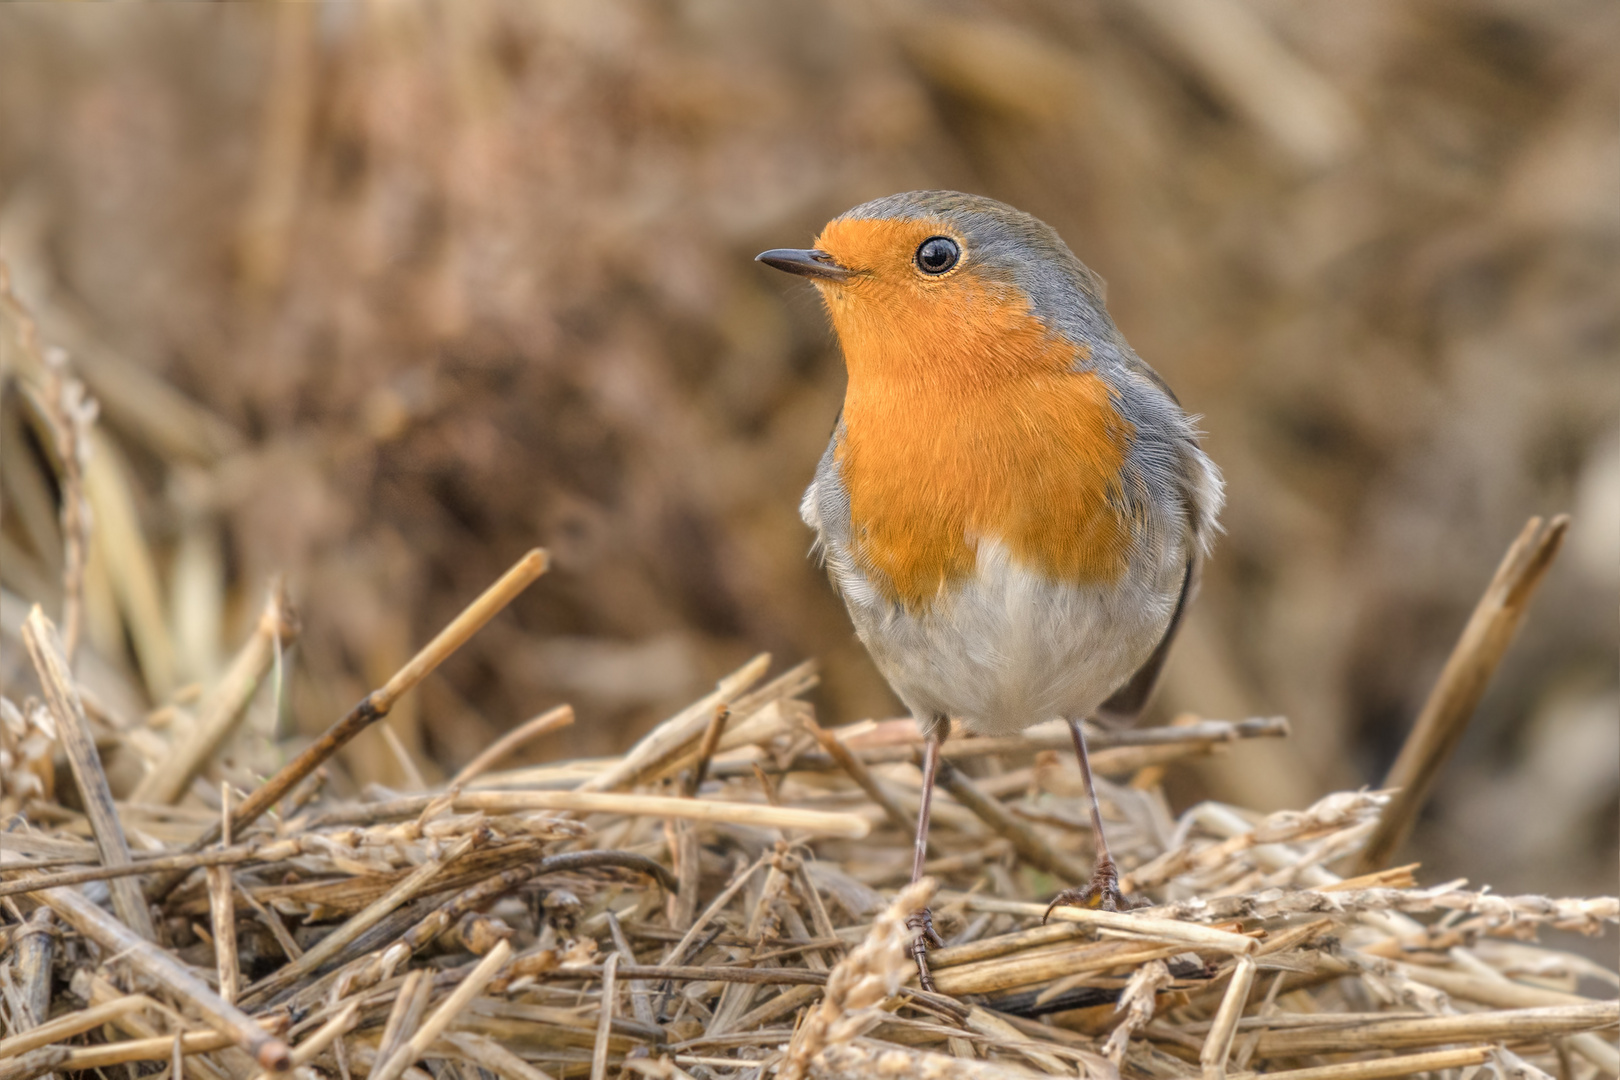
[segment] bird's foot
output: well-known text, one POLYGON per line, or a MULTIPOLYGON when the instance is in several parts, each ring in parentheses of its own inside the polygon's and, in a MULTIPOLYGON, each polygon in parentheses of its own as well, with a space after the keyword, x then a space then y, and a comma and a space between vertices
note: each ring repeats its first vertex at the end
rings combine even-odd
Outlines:
POLYGON ((927 907, 911 914, 906 921, 906 926, 914 935, 909 951, 917 965, 920 985, 924 991, 934 992, 936 988, 927 964, 927 953, 930 949, 944 947, 944 942, 933 926, 931 911, 927 907))
POLYGON ((1111 859, 1105 858, 1097 862, 1092 879, 1085 887, 1066 889, 1055 896, 1049 904, 1042 924, 1047 921, 1053 909, 1060 906, 1072 906, 1112 912, 1127 911, 1142 904, 1124 895, 1119 889, 1117 868, 1111 859))

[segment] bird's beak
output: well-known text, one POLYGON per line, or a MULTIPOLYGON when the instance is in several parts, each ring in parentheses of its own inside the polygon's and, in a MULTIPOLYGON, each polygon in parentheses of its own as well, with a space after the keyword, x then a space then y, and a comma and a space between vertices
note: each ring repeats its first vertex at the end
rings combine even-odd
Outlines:
POLYGON ((771 249, 758 255, 755 260, 780 270, 817 280, 841 282, 852 276, 853 271, 838 264, 829 253, 818 249, 771 249))

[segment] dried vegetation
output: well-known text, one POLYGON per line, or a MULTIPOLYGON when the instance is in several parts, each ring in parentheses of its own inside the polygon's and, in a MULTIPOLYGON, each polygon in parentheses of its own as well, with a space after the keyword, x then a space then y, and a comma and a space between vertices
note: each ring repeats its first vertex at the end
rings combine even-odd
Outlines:
MULTIPOLYGON (((386 675, 525 549, 544 543, 555 569, 391 717, 389 727, 429 781, 450 775, 511 725, 567 701, 586 719, 544 744, 551 757, 612 754, 754 653, 819 660, 821 714, 843 722, 896 709, 815 567, 795 508, 840 404, 842 367, 814 298, 749 261, 762 248, 806 242, 830 215, 878 194, 931 185, 983 191, 1049 220, 1109 283, 1109 306, 1132 343, 1200 414, 1232 489, 1225 534, 1159 698, 1162 714, 1289 715, 1296 735, 1171 773, 1178 802, 1208 796, 1270 811, 1382 778, 1487 574, 1528 514, 1573 513, 1572 539, 1413 839, 1425 865, 1523 890, 1607 891, 1616 866, 1620 428, 1616 95, 1620 21, 1608 0, 1367 0, 1351 5, 1258 0, 1073 0, 569 2, 375 3, 104 8, 0 4, 0 252, 52 342, 65 346, 105 413, 104 446, 85 490, 124 594, 93 568, 81 633, 104 660, 135 669, 140 709, 221 674, 279 573, 306 607, 283 723, 309 735, 386 675)), ((0 534, 0 583, 54 611, 62 548, 49 498, 20 488, 0 534)), ((363 735, 343 764, 360 783, 409 780, 380 732, 363 735)), ((8 415, 0 458, 29 454, 8 415)))
MULTIPOLYGON (((1496 895, 1459 881, 1419 888, 1411 866, 1339 876, 1400 805, 1382 790, 1335 794, 1305 809, 1264 815, 1209 801, 1173 818, 1159 783, 1168 762, 1287 735, 1283 720, 1199 721, 1094 737, 1124 887, 1146 905, 1127 914, 1042 906, 1057 882, 1083 871, 1089 846, 1076 769, 1054 751, 1066 733, 1035 728, 1026 738, 953 738, 936 808, 928 879, 905 886, 911 825, 918 803, 917 734, 906 720, 823 729, 803 696, 817 681, 811 663, 769 677, 769 657, 753 658, 620 756, 511 769, 505 756, 573 720, 557 709, 482 754, 450 783, 341 796, 325 783, 336 752, 372 727, 547 570, 541 550, 524 556, 388 679, 266 778, 242 774, 258 737, 241 725, 254 698, 281 696, 284 648, 299 624, 279 588, 223 676, 177 707, 127 718, 74 676, 72 641, 35 605, 19 630, 32 678, 0 697, 0 907, 0 1080, 126 1067, 138 1074, 249 1080, 261 1076, 539 1080, 548 1076, 1013 1077, 1037 1075, 1214 1079, 1260 1073, 1300 1080, 1368 1080, 1458 1069, 1585 1080, 1617 1075, 1620 974, 1536 939, 1544 929, 1600 935, 1620 921, 1620 900, 1496 895), (905 916, 930 902, 949 943, 930 956, 938 992, 917 989, 905 916), (116 794, 103 765, 117 750, 149 764, 116 794)), ((23 308, 1 292, 7 386, 61 454, 54 474, 75 553, 64 554, 64 626, 80 624, 86 519, 74 496, 93 458, 94 410, 61 357, 46 360, 23 308)), ((1532 522, 1479 607, 1477 625, 1521 612, 1564 530, 1532 522)), ((1486 679, 1509 630, 1465 634, 1419 730, 1448 730, 1460 690, 1486 679)))
POLYGON ((1566 535, 1570 546, 1477 744, 1510 747, 1517 769, 1461 760, 1419 847, 1588 893, 1612 888, 1613 837, 1591 824, 1613 798, 1612 546, 1602 528, 1615 401, 1605 267, 1620 245, 1603 147, 1612 144, 1613 14, 1600 7, 1371 3, 1347 9, 1229 1, 1123 0, 1106 4, 780 5, 766 18, 745 5, 290 5, 96 16, 69 7, 0 11, 0 252, 9 268, 0 313, 0 1080, 56 1075, 512 1080, 552 1077, 1242 1077, 1620 1077, 1616 967, 1613 896, 1509 895, 1384 864, 1413 824, 1566 535), (1051 219, 1114 284, 1115 311, 1135 343, 1200 408, 1237 490, 1226 541, 1164 696, 1176 708, 1241 718, 1252 700, 1285 703, 1299 721, 1199 719, 1094 738, 1111 843, 1140 911, 1044 913, 1043 900, 1087 865, 1087 820, 1063 731, 949 742, 926 883, 906 885, 919 776, 910 721, 818 724, 883 709, 885 696, 804 554, 791 503, 837 408, 837 366, 811 304, 782 310, 746 262, 863 197, 925 183, 987 190, 1051 219), (1349 748, 1393 744, 1386 717, 1422 717, 1394 768, 1402 789, 1301 795, 1355 784, 1349 748), (916 989, 902 920, 929 897, 948 946, 931 955, 940 993, 916 989), (1437 682, 1432 676, 1512 526, 1575 502, 1577 520, 1532 521, 1509 550, 1437 682), (1174 814, 1165 787, 1190 762, 1213 797, 1174 814), (759 648, 823 659, 775 672, 759 648))

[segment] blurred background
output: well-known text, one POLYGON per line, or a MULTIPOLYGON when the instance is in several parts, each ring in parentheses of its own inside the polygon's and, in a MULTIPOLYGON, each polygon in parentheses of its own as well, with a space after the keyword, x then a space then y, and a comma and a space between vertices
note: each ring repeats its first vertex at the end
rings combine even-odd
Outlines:
MULTIPOLYGON (((1612 893, 1620 837, 1620 7, 1608 2, 1192 0, 397 3, 0 7, 0 250, 19 296, 102 405, 95 455, 120 483, 88 492, 96 517, 86 598, 86 652, 113 710, 139 715, 213 679, 252 628, 274 575, 283 575, 303 617, 285 711, 254 723, 313 733, 338 717, 532 544, 550 548, 554 569, 397 710, 388 723, 429 779, 452 771, 503 730, 565 700, 581 723, 533 748, 537 759, 613 752, 759 649, 784 665, 818 657, 824 724, 897 713, 808 551, 796 507, 842 400, 842 363, 811 288, 750 262, 763 247, 805 245, 828 217, 875 195, 928 186, 983 192, 1043 217, 1105 278, 1115 321, 1202 420, 1230 488, 1226 530, 1154 711, 1226 718, 1284 713, 1296 732, 1175 773, 1170 792, 1181 805, 1206 794, 1269 810, 1381 778, 1498 560, 1529 515, 1572 511, 1576 524, 1407 851, 1431 881, 1462 874, 1506 892, 1612 893)), ((16 464, 42 457, 13 395, 0 422, 0 574, 11 624, 25 599, 60 603, 53 492, 16 464)), ((353 782, 407 780, 371 732, 345 761, 353 782)))

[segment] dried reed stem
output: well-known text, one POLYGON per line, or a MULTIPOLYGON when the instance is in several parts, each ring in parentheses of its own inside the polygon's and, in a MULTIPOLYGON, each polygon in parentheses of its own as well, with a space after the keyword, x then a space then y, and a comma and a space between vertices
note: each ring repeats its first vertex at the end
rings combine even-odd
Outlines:
POLYGON ((590 1074, 591 1080, 606 1080, 612 1025, 617 987, 617 970, 620 958, 616 953, 608 957, 602 968, 602 985, 599 999, 598 1018, 590 1074))
POLYGON ((720 681, 715 691, 654 728, 627 753, 602 773, 585 782, 579 789, 583 792, 609 792, 634 786, 637 781, 680 752, 686 745, 699 739, 708 727, 716 709, 729 706, 762 676, 770 664, 770 654, 760 654, 720 681))
MULTIPOLYGON (((1216 745, 1254 738, 1279 738, 1288 735, 1288 723, 1282 716, 1239 721, 1201 720, 1191 724, 1087 733, 1088 746, 1098 749, 1216 745)), ((1061 731, 1038 728, 1014 737, 971 737, 947 740, 940 751, 943 760, 955 762, 993 755, 1025 755, 1038 750, 1072 750, 1072 738, 1065 726, 1061 731)), ((918 736, 901 742, 869 747, 850 746, 850 752, 867 765, 911 762, 923 740, 918 736)), ((802 754, 795 761, 795 768, 830 770, 840 767, 829 757, 802 754)))
POLYGON ((713 757, 719 746, 732 714, 730 706, 721 705, 715 708, 698 746, 695 762, 687 773, 683 791, 689 798, 697 796, 707 775, 713 757))
POLYGON ((172 1058, 177 1054, 190 1055, 216 1051, 231 1045, 231 1038, 216 1032, 192 1032, 119 1042, 85 1048, 58 1048, 65 1052, 48 1065, 0 1074, 18 1080, 37 1075, 54 1067, 66 1071, 85 1071, 141 1061, 161 1061, 172 1058))
POLYGON ((547 733, 570 725, 576 720, 572 706, 564 704, 539 715, 506 733, 474 757, 453 777, 448 786, 454 788, 467 783, 525 744, 547 733))
POLYGON ((426 1008, 433 989, 433 981, 429 972, 421 968, 407 973, 392 1001, 385 1027, 378 1043, 372 1068, 374 1070, 391 1057, 415 1028, 426 1008))
MULTIPOLYGON (((618 974, 625 979, 731 982, 761 985, 822 986, 826 981, 825 973, 798 968, 777 968, 707 965, 648 965, 619 962, 618 974)), ((603 969, 601 965, 576 965, 547 972, 545 977, 551 980, 600 978, 603 969)))
POLYGON ((1398 790, 1357 862, 1361 873, 1385 867, 1404 841, 1435 780, 1461 738, 1493 674, 1528 609, 1529 602, 1560 547, 1571 521, 1567 515, 1558 515, 1544 527, 1541 517, 1532 517, 1510 547, 1480 599, 1382 786, 1398 790))
MULTIPOLYGON (((1158 939, 1235 955, 1252 954, 1259 948, 1259 942, 1253 938, 1194 923, 1133 913, 1110 912, 1073 907, 1058 907, 1051 912, 1051 920, 1124 931, 1144 939, 1158 939)), ((960 899, 969 910, 1026 916, 1042 917, 1046 910, 1042 904, 947 892, 941 897, 952 901, 960 899)))
POLYGON ((48 1019, 50 1011, 55 938, 54 915, 49 908, 42 906, 33 912, 26 923, 17 929, 12 938, 15 950, 16 996, 10 1000, 11 1026, 14 1032, 22 1033, 38 1027, 48 1019))
POLYGON ((223 677, 205 699, 191 737, 171 747, 169 754, 159 759, 128 797, 132 803, 176 804, 186 793, 192 781, 214 758, 238 726, 277 653, 295 638, 298 630, 297 620, 286 594, 284 584, 279 581, 272 588, 253 634, 239 651, 223 677))
POLYGON ((410 1037, 371 1073, 371 1080, 397 1080, 407 1067, 424 1055, 433 1043, 474 999, 480 994, 511 956, 512 950, 507 941, 500 941, 473 969, 444 1001, 410 1037))
MULTIPOLYGON (((549 565, 547 552, 536 548, 525 555, 497 581, 467 607, 380 688, 373 691, 325 733, 252 793, 232 817, 233 830, 242 831, 278 802, 290 790, 365 729, 388 714, 397 700, 420 682, 544 572, 549 565)), ((153 900, 162 900, 185 875, 173 872, 154 882, 148 892, 153 900)), ((187 847, 193 853, 218 841, 220 832, 217 824, 187 847)))
POLYGON ((984 1007, 972 1007, 965 1022, 968 1029, 988 1037, 998 1049, 1009 1050, 1019 1054, 1046 1075, 1067 1075, 1072 1072, 1063 1059, 1045 1049, 1042 1043, 1031 1040, 1005 1018, 984 1007))
MULTIPOLYGON (((193 869, 229 865, 282 857, 274 854, 286 846, 278 842, 272 843, 261 837, 244 845, 211 851, 144 858, 137 856, 133 862, 120 866, 99 867, 45 874, 36 871, 21 879, 0 884, 0 897, 30 893, 45 889, 154 873, 167 870, 189 871, 193 869)), ((37 863, 31 861, 0 868, 7 871, 31 867, 37 863)), ((297 853, 295 844, 288 854, 297 853)))
POLYGON ((1249 956, 1241 956, 1235 966, 1225 994, 1213 1021, 1200 1053, 1200 1062, 1205 1080, 1225 1080, 1226 1066, 1239 1020, 1246 1006, 1256 969, 1255 960, 1249 956))
MULTIPOLYGON (((102 861, 109 866, 127 866, 133 860, 94 741, 56 629, 37 604, 29 613, 23 629, 24 640, 76 781, 102 861)), ((148 941, 156 940, 156 931, 139 886, 126 877, 112 883, 113 906, 127 927, 148 941)))
POLYGON ((1352 1040, 1343 1031, 1323 1030, 1270 1031, 1261 1036, 1256 1050, 1260 1055, 1271 1057, 1342 1051, 1357 1047, 1390 1049, 1479 1040, 1506 1039, 1524 1041, 1603 1028, 1620 1022, 1620 1002, 1608 1001, 1584 1005, 1508 1010, 1495 1012, 1405 1019, 1371 1020, 1357 1026, 1352 1040))
POLYGON ((1467 1068, 1484 1063, 1491 1055, 1493 1047, 1478 1046, 1406 1055, 1400 1055, 1339 1064, 1269 1072, 1262 1074, 1249 1073, 1235 1074, 1232 1080, 1249 1080, 1263 1074, 1268 1080, 1382 1080, 1444 1070, 1467 1068))
MULTIPOLYGON (((351 1000, 334 1016, 329 1019, 318 1029, 292 1050, 292 1061, 295 1068, 306 1066, 313 1062, 338 1039, 352 1029, 361 1014, 361 1002, 351 1000)), ((261 1074, 257 1080, 268 1080, 267 1074, 261 1074)))
POLYGON ((0 1040, 0 1060, 11 1058, 99 1027, 127 1014, 157 1007, 157 1003, 144 994, 131 994, 110 1002, 65 1015, 0 1040))
MULTIPOLYGON (((581 791, 501 791, 479 790, 453 795, 449 806, 457 812, 480 811, 495 814, 510 814, 544 810, 620 814, 751 826, 761 828, 801 831, 810 835, 862 839, 870 832, 870 822, 861 815, 707 799, 581 791)), ((339 812, 323 815, 317 823, 325 825, 352 823, 355 819, 373 820, 416 816, 428 807, 438 796, 415 796, 380 804, 356 806, 354 814, 339 812)))
MULTIPOLYGON (((225 1001, 235 1003, 240 983, 240 974, 232 872, 226 865, 208 867, 205 875, 209 895, 211 923, 213 933, 220 994, 225 1001)), ((221 783, 222 844, 229 846, 231 838, 229 827, 231 792, 228 784, 221 783)))
POLYGON ((1116 940, 1081 944, 1062 949, 1021 951, 997 959, 961 965, 943 970, 936 975, 935 982, 939 992, 955 996, 993 993, 1047 982, 1085 973, 1103 972, 1166 960, 1188 951, 1188 945, 1179 942, 1166 944, 1116 940))

